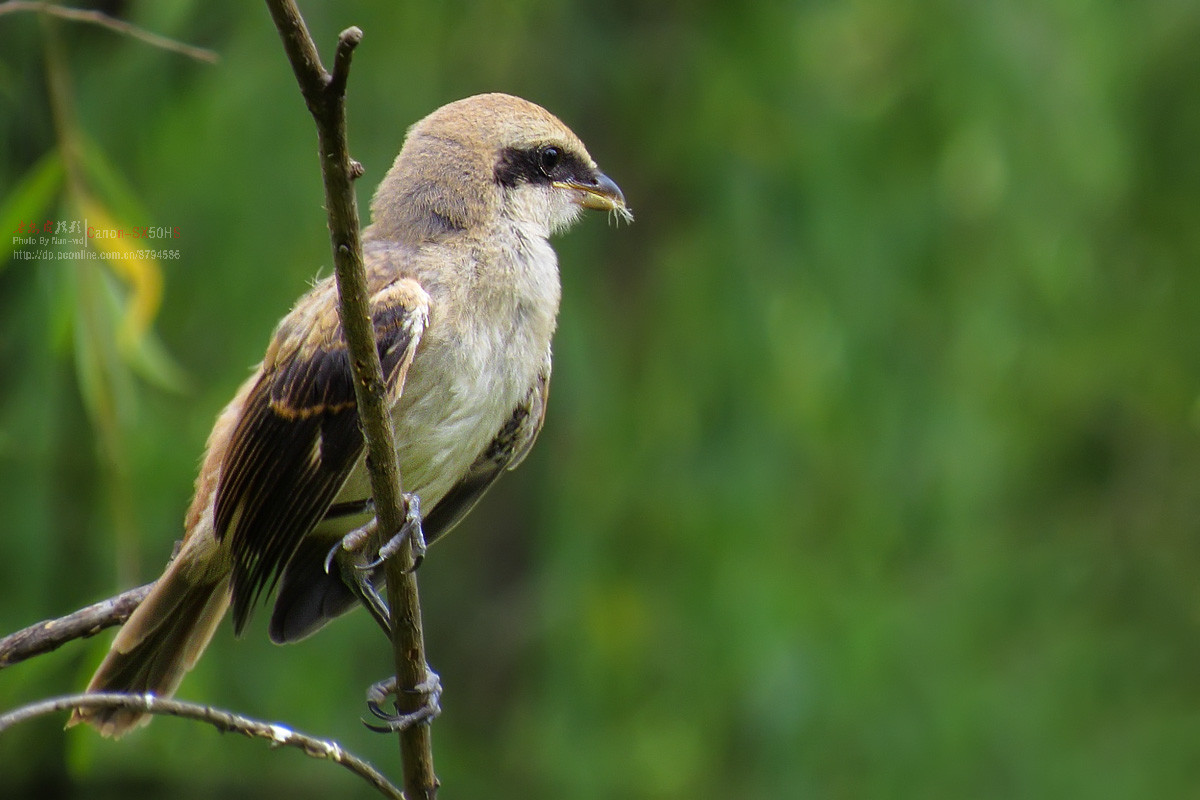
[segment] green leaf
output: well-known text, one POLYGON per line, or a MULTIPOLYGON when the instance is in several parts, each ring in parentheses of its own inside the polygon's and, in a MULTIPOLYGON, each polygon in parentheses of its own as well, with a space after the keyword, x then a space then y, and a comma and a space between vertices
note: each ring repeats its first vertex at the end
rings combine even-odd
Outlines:
MULTIPOLYGON (((80 151, 85 174, 92 187, 96 189, 104 218, 111 218, 111 227, 126 224, 145 224, 151 217, 131 186, 120 171, 109 160, 99 146, 85 136, 82 140, 80 151)), ((171 392, 184 393, 190 391, 191 381, 187 373, 170 354, 148 324, 159 304, 156 294, 151 313, 138 328, 140 333, 133 337, 116 337, 121 357, 135 373, 155 386, 171 392)), ((138 282, 130 280, 129 272, 138 262, 127 260, 112 265, 126 283, 125 290, 136 291, 138 282)), ((161 282, 160 264, 152 260, 145 260, 145 267, 153 269, 157 281, 161 282)), ((119 292, 118 301, 123 307, 132 301, 126 292, 119 292)), ((100 216, 99 211, 89 211, 85 208, 81 213, 89 219, 100 216)), ((104 251, 106 243, 97 243, 97 248, 104 251)))
POLYGON ((50 205, 63 183, 64 173, 61 160, 57 151, 50 151, 26 173, 0 205, 0 237, 10 244, 0 249, 0 269, 4 268, 11 259, 16 248, 12 244, 18 225, 22 222, 38 219, 50 205))
POLYGON ((148 329, 130 344, 122 347, 122 354, 126 362, 134 372, 150 383, 162 389, 179 394, 185 394, 191 391, 192 387, 191 379, 187 372, 172 356, 152 329, 148 329))
POLYGON ((136 395, 128 366, 120 354, 116 333, 121 311, 120 291, 114 278, 94 262, 81 261, 72 263, 73 292, 75 300, 73 327, 76 370, 84 403, 90 418, 106 443, 114 441, 123 422, 132 419, 136 395))

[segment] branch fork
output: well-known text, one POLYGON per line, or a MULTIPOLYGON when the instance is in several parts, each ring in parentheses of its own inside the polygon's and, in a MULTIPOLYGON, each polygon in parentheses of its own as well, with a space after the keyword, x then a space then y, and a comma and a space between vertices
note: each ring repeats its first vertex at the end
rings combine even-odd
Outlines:
MULTIPOLYGON (((385 540, 402 531, 410 512, 403 491, 381 366, 372 324, 353 181, 363 175, 363 166, 349 157, 346 133, 345 94, 352 55, 364 34, 355 26, 340 33, 331 73, 322 66, 316 47, 293 0, 267 0, 267 4, 316 127, 342 324, 348 348, 379 531, 385 540)), ((223 730, 234 730, 342 763, 369 781, 385 795, 410 800, 435 800, 439 783, 433 768, 429 720, 435 715, 439 684, 427 667, 417 586, 413 570, 418 559, 416 536, 408 536, 407 545, 391 548, 384 563, 396 678, 371 696, 375 714, 386 721, 421 719, 417 724, 387 726, 398 731, 404 778, 403 796, 365 762, 360 762, 334 742, 307 737, 281 725, 264 723, 217 709, 150 695, 100 694, 72 695, 34 703, 0 716, 0 732, 21 721, 52 712, 77 708, 126 707, 205 721, 223 730), (397 714, 393 717, 379 709, 379 701, 390 693, 396 697, 397 714)), ((0 668, 51 650, 72 639, 83 638, 124 622, 153 586, 148 584, 59 619, 44 621, 0 640, 0 668)), ((0 7, 3 11, 53 8, 40 3, 9 2, 0 7)))
MULTIPOLYGON (((342 322, 350 355, 360 418, 366 441, 367 463, 379 526, 388 536, 399 532, 407 519, 407 513, 382 374, 371 319, 353 180, 363 172, 349 156, 345 122, 345 91, 353 52, 363 37, 361 30, 353 26, 340 34, 331 73, 324 69, 299 11, 291 0, 266 0, 303 95, 316 124, 342 322)), ((396 693, 398 713, 402 715, 419 712, 427 670, 417 584, 412 569, 416 559, 412 548, 401 548, 385 565, 396 675, 400 690, 396 693)), ((416 723, 399 731, 406 797, 412 800, 436 798, 438 783, 433 767, 429 725, 416 723)))

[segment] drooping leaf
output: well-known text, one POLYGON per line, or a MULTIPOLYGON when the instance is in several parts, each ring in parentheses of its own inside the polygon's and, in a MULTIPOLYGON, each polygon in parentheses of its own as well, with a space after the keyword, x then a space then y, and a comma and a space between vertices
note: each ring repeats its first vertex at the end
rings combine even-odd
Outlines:
POLYGON ((24 222, 38 220, 50 205, 61 188, 64 177, 62 162, 57 151, 52 150, 40 159, 21 179, 0 203, 0 239, 8 244, 0 248, 0 271, 7 265, 16 249, 13 240, 17 235, 18 226, 24 222))
MULTIPOLYGON (((190 383, 187 373, 173 358, 154 333, 152 324, 161 304, 164 279, 161 264, 146 252, 152 248, 153 242, 145 239, 96 237, 89 240, 129 292, 116 341, 121 355, 137 374, 158 387, 169 391, 185 392, 190 383)), ((79 209, 91 228, 128 231, 132 226, 145 226, 154 221, 129 184, 94 142, 84 137, 80 149, 85 175, 98 194, 78 198, 79 209)))
POLYGON ((135 397, 128 367, 121 358, 116 333, 121 313, 121 297, 116 281, 96 262, 81 260, 68 264, 70 278, 68 286, 74 300, 73 335, 76 372, 85 408, 106 445, 119 428, 121 420, 130 418, 135 397))
POLYGON ((121 351, 127 363, 138 375, 152 384, 164 390, 180 394, 184 394, 191 390, 192 382, 188 373, 174 358, 153 329, 149 329, 141 336, 121 351))
MULTIPOLYGON (((135 349, 139 340, 146 334, 160 306, 162 294, 162 273, 158 262, 149 256, 141 241, 123 237, 97 236, 89 240, 112 270, 126 286, 130 294, 125 303, 118 336, 118 342, 123 353, 135 349)), ((78 200, 82 215, 88 222, 88 227, 103 231, 124 230, 113 218, 108 209, 92 198, 84 195, 78 200)))

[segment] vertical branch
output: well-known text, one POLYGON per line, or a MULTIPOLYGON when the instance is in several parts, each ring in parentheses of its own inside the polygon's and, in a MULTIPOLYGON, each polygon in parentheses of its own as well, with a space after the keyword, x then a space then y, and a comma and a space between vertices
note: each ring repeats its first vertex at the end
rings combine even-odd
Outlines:
MULTIPOLYGON (((361 167, 350 159, 346 136, 344 95, 352 53, 363 35, 359 28, 349 28, 339 36, 332 75, 322 67, 316 47, 298 10, 292 0, 266 0, 303 95, 316 124, 342 322, 351 359, 358 409, 367 447, 367 460, 378 523, 387 534, 398 532, 405 521, 405 505, 383 378, 371 320, 353 181, 361 172, 361 167)), ((426 663, 418 594, 410 550, 404 549, 386 563, 388 598, 392 611, 393 647, 398 682, 397 701, 400 713, 414 712, 421 694, 415 690, 426 679, 426 663)), ((433 768, 429 725, 415 724, 399 733, 406 796, 410 800, 435 798, 438 784, 433 768)))

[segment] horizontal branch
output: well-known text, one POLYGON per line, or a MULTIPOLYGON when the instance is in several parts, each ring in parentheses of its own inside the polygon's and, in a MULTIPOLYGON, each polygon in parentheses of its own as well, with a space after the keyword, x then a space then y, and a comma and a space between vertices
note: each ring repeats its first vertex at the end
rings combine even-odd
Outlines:
POLYGON ((362 778, 383 795, 394 800, 404 800, 402 792, 369 763, 347 751, 336 741, 309 736, 277 723, 268 723, 209 706, 162 698, 147 694, 94 693, 62 696, 28 704, 0 716, 0 735, 14 725, 50 714, 79 708, 92 709, 121 709, 182 718, 208 723, 223 732, 234 732, 271 742, 272 747, 289 747, 301 750, 308 756, 337 763, 362 778))
POLYGON ((150 583, 97 603, 56 619, 44 620, 0 639, 0 669, 38 655, 52 651, 69 641, 90 637, 107 628, 123 624, 144 599, 154 584, 150 583))

